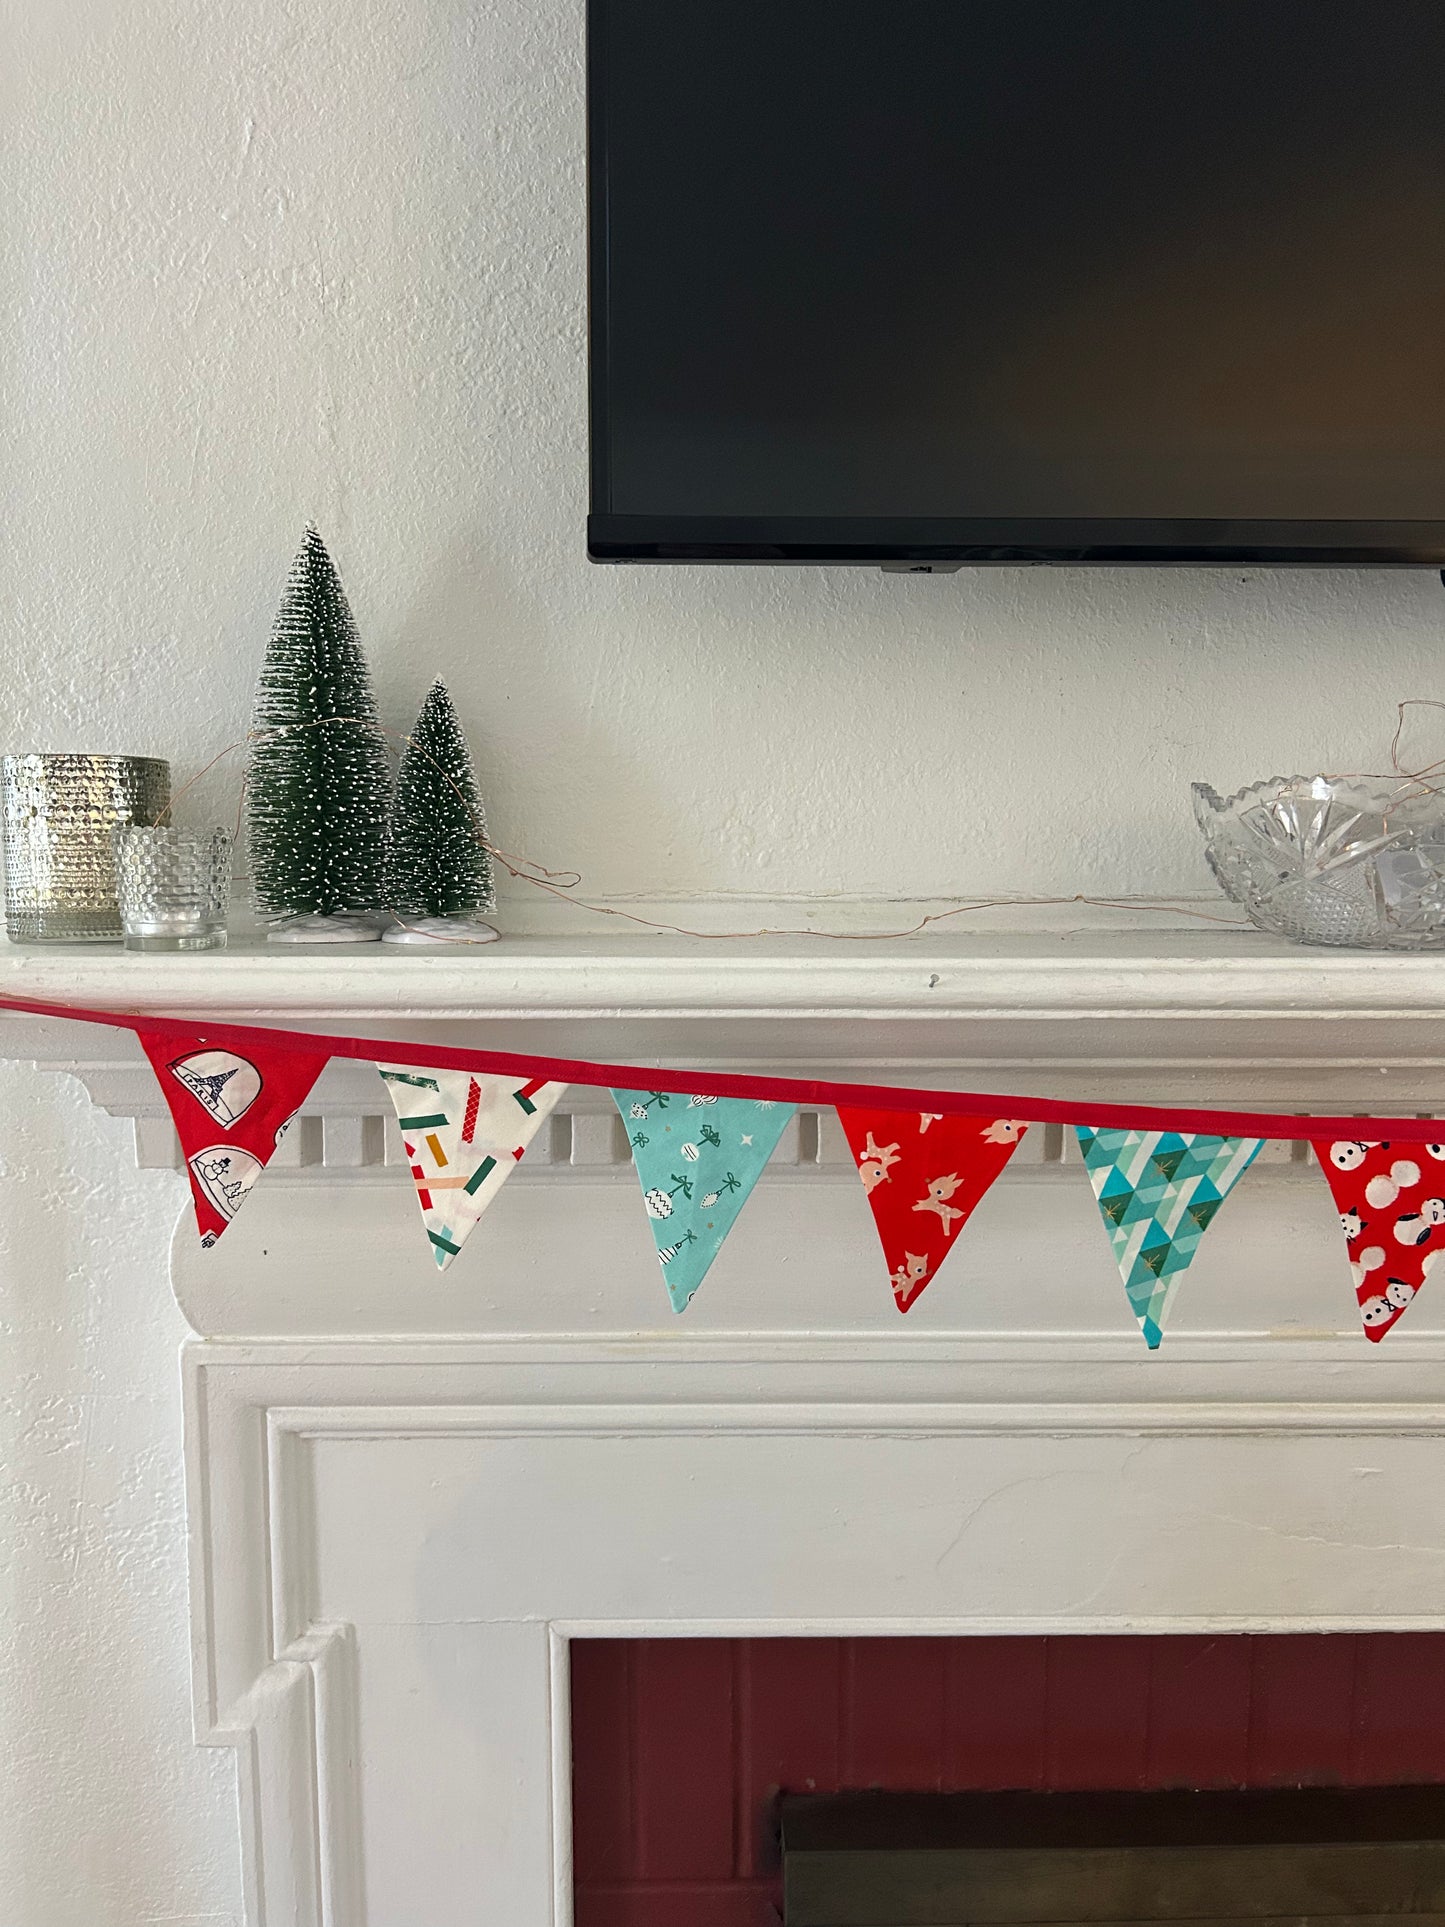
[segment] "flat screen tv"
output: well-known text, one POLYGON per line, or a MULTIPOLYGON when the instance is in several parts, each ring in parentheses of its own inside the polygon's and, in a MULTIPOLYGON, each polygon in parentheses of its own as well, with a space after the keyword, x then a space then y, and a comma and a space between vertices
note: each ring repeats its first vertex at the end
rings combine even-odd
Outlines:
POLYGON ((598 560, 839 561, 924 568, 983 562, 1445 563, 1445 0, 589 0, 591 554, 598 560))

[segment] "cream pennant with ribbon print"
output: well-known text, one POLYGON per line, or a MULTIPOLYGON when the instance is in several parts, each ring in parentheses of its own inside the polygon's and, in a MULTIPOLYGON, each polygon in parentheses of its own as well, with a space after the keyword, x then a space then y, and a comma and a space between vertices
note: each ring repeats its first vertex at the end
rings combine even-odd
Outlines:
POLYGON ((566 1088, 564 1084, 479 1073, 377 1063, 395 1108, 428 1236, 438 1268, 445 1270, 518 1162, 566 1088))

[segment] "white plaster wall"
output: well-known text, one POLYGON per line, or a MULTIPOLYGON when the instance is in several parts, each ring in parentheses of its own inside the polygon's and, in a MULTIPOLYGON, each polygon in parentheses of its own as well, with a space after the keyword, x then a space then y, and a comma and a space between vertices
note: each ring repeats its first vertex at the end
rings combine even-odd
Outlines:
MULTIPOLYGON (((169 755, 183 774, 240 734, 266 629, 302 522, 315 516, 342 564, 391 722, 403 727, 432 674, 446 674, 473 734, 499 840, 549 862, 579 866, 596 892, 907 895, 1173 891, 1205 889, 1184 787, 1197 774, 1228 786, 1283 769, 1379 767, 1399 697, 1439 695, 1445 596, 1432 575, 1000 572, 916 581, 861 572, 590 569, 585 562, 581 0, 0 0, 3 515, 0 633, 4 747, 125 748, 169 755)), ((188 1745, 174 1342, 162 1257, 179 1181, 134 1174, 116 1128, 45 1078, 0 1074, 0 1328, 15 1354, 0 1397, 0 1456, 9 1470, 0 1669, 0 1927, 190 1927, 239 1918, 229 1763, 188 1745)))
POLYGON ((239 1869, 233 1756, 192 1746, 180 1432, 175 1357, 183 1324, 165 1283, 166 1250, 175 1215, 178 1179, 134 1169, 126 1126, 94 1111, 78 1083, 8 1064, 0 1070, 0 1637, 0 1924, 21 1927, 240 1927, 239 1869))
POLYGON ((258 656, 301 523, 314 514, 342 565, 392 721, 405 724, 432 673, 447 674, 474 735, 500 840, 584 870, 596 890, 937 894, 960 890, 1156 892, 1205 887, 1185 787, 1196 774, 1227 785, 1295 766, 1365 768, 1383 757, 1398 696, 1436 694, 1445 597, 1433 575, 1010 571, 902 581, 862 571, 602 570, 585 565, 581 0, 9 0, 4 236, 22 324, 5 356, 7 737, 38 746, 135 745, 192 765, 241 731, 258 656))

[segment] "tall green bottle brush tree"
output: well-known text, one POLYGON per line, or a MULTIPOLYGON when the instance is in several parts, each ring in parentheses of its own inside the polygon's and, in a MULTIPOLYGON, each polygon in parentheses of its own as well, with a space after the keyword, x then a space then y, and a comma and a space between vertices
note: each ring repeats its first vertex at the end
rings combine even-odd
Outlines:
POLYGON ((446 687, 439 679, 428 693, 402 755, 388 830, 383 875, 383 901, 399 923, 385 933, 391 943, 488 942, 498 935, 493 927, 479 919, 494 906, 494 883, 482 806, 469 749, 446 687))
POLYGON ((292 567, 259 678, 253 713, 247 786, 249 858, 256 901, 265 915, 280 920, 270 934, 282 941, 374 940, 380 933, 385 896, 383 872, 391 794, 389 761, 357 629, 338 575, 317 529, 309 526, 292 567))

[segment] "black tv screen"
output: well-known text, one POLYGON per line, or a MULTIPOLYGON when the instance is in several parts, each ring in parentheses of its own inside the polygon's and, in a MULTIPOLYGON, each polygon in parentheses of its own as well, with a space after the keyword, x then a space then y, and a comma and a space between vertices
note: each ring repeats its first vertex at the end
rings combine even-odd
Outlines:
POLYGON ((596 559, 841 560, 922 565, 997 560, 1445 562, 1445 0, 591 0, 588 26, 592 493, 588 548, 596 559))

